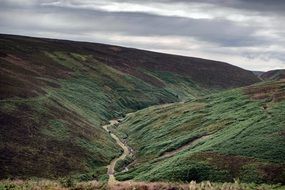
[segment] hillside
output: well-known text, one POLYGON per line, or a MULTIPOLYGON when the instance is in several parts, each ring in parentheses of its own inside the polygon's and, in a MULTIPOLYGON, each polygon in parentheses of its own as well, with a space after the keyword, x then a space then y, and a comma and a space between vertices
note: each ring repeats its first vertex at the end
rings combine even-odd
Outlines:
POLYGON ((200 98, 183 102, 150 107, 128 115, 116 129, 118 133, 134 151, 134 155, 117 165, 117 171, 121 171, 124 167, 128 167, 128 171, 116 174, 118 180, 155 181, 189 181, 193 180, 200 181, 206 180, 217 181, 232 181, 237 178, 244 182, 269 183, 285 183, 285 164, 284 160, 285 152, 285 143, 284 139, 285 123, 285 81, 265 82, 247 87, 224 91, 200 98))
POLYGON ((260 71, 253 71, 251 72, 259 78, 262 79, 261 76, 261 75, 265 73, 266 72, 260 71))
POLYGON ((101 44, 48 39, 43 39, 9 35, 0 35, 1 94, 0 109, 0 178, 15 177, 32 177, 30 176, 52 178, 74 174, 84 174, 83 178, 91 179, 106 173, 106 166, 112 159, 120 154, 118 146, 100 126, 111 118, 121 117, 126 113, 153 105, 180 101, 187 98, 191 99, 217 90, 248 85, 260 81, 252 73, 229 64, 215 61, 171 55, 101 44))
POLYGON ((278 70, 274 70, 266 72, 260 75, 260 77, 264 80, 276 80, 285 79, 285 69, 281 70, 282 69, 278 70))

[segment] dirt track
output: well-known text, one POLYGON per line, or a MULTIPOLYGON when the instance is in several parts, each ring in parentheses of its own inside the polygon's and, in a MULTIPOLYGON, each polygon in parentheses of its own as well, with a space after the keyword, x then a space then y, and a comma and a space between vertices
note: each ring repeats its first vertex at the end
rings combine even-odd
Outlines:
POLYGON ((130 154, 129 149, 117 136, 108 129, 108 127, 112 126, 119 123, 118 120, 111 120, 110 123, 111 124, 105 125, 102 127, 110 134, 112 138, 116 140, 116 142, 123 150, 123 154, 121 156, 114 159, 111 162, 107 167, 108 169, 108 173, 109 177, 108 184, 111 185, 119 182, 116 180, 114 175, 115 171, 115 166, 117 162, 117 161, 125 159, 125 157, 129 155, 130 154))
MULTIPOLYGON (((112 160, 108 166, 107 165, 109 178, 108 183, 110 185, 112 185, 117 184, 122 182, 117 181, 114 175, 115 171, 115 167, 116 163, 120 160, 124 160, 130 153, 129 147, 124 144, 112 131, 107 128, 117 124, 119 124, 119 119, 109 120, 109 124, 102 126, 110 135, 123 150, 123 153, 118 157, 112 160)), ((171 157, 178 153, 199 143, 207 139, 213 135, 206 135, 204 136, 203 136, 180 147, 175 150, 168 152, 164 153, 161 157, 157 158, 159 160, 171 157)), ((129 115, 133 113, 130 113, 126 115, 129 115)))

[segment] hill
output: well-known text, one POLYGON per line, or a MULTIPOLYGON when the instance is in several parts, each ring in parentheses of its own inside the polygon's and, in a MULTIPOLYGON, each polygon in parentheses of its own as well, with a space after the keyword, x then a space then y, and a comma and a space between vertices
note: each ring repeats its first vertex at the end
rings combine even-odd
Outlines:
POLYGON ((265 73, 266 72, 258 71, 253 71, 251 72, 259 78, 261 78, 261 75, 265 73))
POLYGON ((281 70, 274 70, 266 72, 260 75, 261 78, 265 80, 276 80, 285 79, 285 69, 281 70))
POLYGON ((117 165, 117 172, 126 167, 129 169, 115 175, 118 180, 154 181, 189 181, 193 180, 200 181, 208 180, 213 181, 233 181, 233 179, 239 179, 244 182, 267 183, 285 183, 285 164, 284 160, 285 152, 285 143, 284 139, 285 123, 285 81, 265 82, 243 88, 224 91, 207 96, 183 102, 150 107, 128 115, 116 129, 120 135, 134 151, 134 155, 117 165))
POLYGON ((118 147, 115 142, 100 126, 110 119, 120 117, 126 113, 153 105, 179 101, 187 98, 191 99, 214 91, 248 85, 258 82, 260 80, 250 72, 226 63, 208 60, 164 54, 102 44, 35 38, 1 34, 0 39, 0 93, 0 178, 17 177, 25 178, 34 177, 56 178, 62 176, 77 174, 85 174, 80 177, 91 179, 106 173, 106 166, 112 159, 120 154, 118 147))

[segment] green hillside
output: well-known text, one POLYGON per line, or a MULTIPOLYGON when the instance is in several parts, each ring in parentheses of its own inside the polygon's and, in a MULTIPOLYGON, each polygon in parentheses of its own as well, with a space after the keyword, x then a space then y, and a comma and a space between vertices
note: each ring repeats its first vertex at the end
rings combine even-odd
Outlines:
POLYGON ((34 177, 56 178, 62 176, 77 174, 84 174, 89 180, 106 173, 106 166, 112 159, 120 154, 118 147, 105 131, 100 126, 110 119, 120 117, 127 113, 153 105, 175 102, 189 98, 193 98, 223 89, 232 88, 252 84, 260 80, 250 72, 228 64, 215 61, 171 55, 107 45, 91 43, 35 38, 7 35, 0 35, 0 125, 0 178, 19 177, 23 178, 34 177))
MULTIPOLYGON (((16 96, 2 99, 0 104, 1 116, 1 160, 5 164, 1 164, 1 177, 18 176, 31 176, 54 177, 61 175, 68 175, 70 171, 75 172, 92 171, 98 167, 107 165, 111 159, 119 154, 116 145, 100 127, 102 123, 112 118, 120 117, 126 112, 143 108, 152 105, 161 103, 178 101, 177 96, 165 89, 156 87, 132 76, 125 74, 99 62, 92 58, 85 61, 79 61, 67 53, 46 53, 42 54, 47 59, 52 58, 57 64, 64 64, 69 67, 75 67, 70 77, 64 79, 60 79, 44 77, 36 77, 31 80, 31 86, 24 87, 23 91, 33 88, 39 88, 29 92, 33 93, 40 88, 40 93, 27 97, 16 96), (90 64, 90 68, 83 66, 84 62, 90 64), (68 61, 59 60, 62 57, 68 61), (37 81, 39 84, 32 83, 37 81), (53 84, 50 86, 45 84, 53 84)), ((14 88, 13 84, 7 88, 3 89, 6 93, 21 93, 22 86, 14 88)), ((7 81, 13 83, 17 80, 26 82, 22 73, 16 73, 15 78, 7 81)), ((181 81, 187 88, 195 92, 195 87, 192 88, 187 81, 181 81)), ((8 62, 1 62, 3 67, 7 66, 7 70, 13 61, 8 62)), ((19 71, 26 72, 23 68, 19 68, 19 71)), ((8 75, 3 81, 6 82, 8 75)), ((101 173, 106 173, 104 169, 101 173)))
POLYGON ((285 183, 285 143, 284 139, 285 125, 285 81, 277 81, 273 82, 266 82, 243 88, 225 91, 199 98, 179 103, 150 107, 134 113, 127 116, 117 128, 119 135, 126 140, 127 144, 134 149, 135 157, 125 163, 129 171, 117 174, 117 179, 121 180, 154 181, 189 181, 193 180, 200 181, 206 180, 217 181, 233 181, 233 179, 239 179, 244 182, 269 183, 285 183))

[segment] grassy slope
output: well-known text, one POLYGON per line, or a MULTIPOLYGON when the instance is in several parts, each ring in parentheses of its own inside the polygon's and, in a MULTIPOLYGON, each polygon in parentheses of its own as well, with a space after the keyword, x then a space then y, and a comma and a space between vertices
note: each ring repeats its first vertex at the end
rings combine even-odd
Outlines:
POLYGON ((125 173, 118 173, 117 178, 123 180, 127 179, 157 181, 163 180, 178 181, 204 180, 219 181, 231 181, 235 178, 239 178, 243 181, 248 182, 280 182, 285 183, 285 164, 284 160, 285 152, 285 143, 284 139, 285 123, 285 81, 269 82, 246 88, 226 91, 183 103, 176 103, 163 106, 155 106, 144 109, 128 116, 118 128, 122 137, 127 139, 129 145, 135 149, 136 160, 130 167, 129 171, 125 173), (174 150, 194 140, 208 135, 211 135, 197 144, 183 150, 172 157, 161 159, 159 158, 165 153, 174 150))
POLYGON ((101 124, 112 118, 121 116, 125 113, 152 105, 178 101, 187 97, 196 97, 217 89, 228 88, 250 84, 259 80, 249 72, 227 64, 213 61, 162 54, 99 44, 32 38, 18 36, 0 35, 0 72, 1 76, 0 85, 1 98, 0 105, 0 177, 55 177, 81 173, 88 173, 88 179, 93 174, 97 176, 106 172, 104 167, 111 159, 120 153, 115 144, 105 131, 100 128, 101 124), (225 70, 230 71, 231 75, 227 74, 221 75, 225 70))
MULTIPOLYGON (((142 108, 151 105, 171 101, 177 101, 177 97, 163 89, 157 88, 131 76, 126 75, 101 63, 96 62, 88 72, 83 72, 84 68, 82 65, 80 70, 76 69, 72 76, 67 79, 56 80, 56 79, 43 78, 43 80, 50 80, 61 88, 55 88, 49 87, 41 88, 45 93, 35 97, 18 98, 16 97, 5 99, 1 101, 1 136, 2 134, 1 142, 2 157, 3 164, 1 164, 2 176, 39 176, 50 177, 60 175, 66 175, 71 171, 89 171, 90 167, 94 169, 106 165, 113 157, 117 156, 119 152, 114 143, 109 137, 99 126, 105 121, 115 117, 119 117, 125 112, 142 108), (36 161, 31 162, 35 157, 39 157, 36 161), (42 167, 34 167, 38 165, 42 167)), ((59 57, 53 57, 54 61, 59 57)), ((62 56, 62 53, 55 54, 62 56)))

